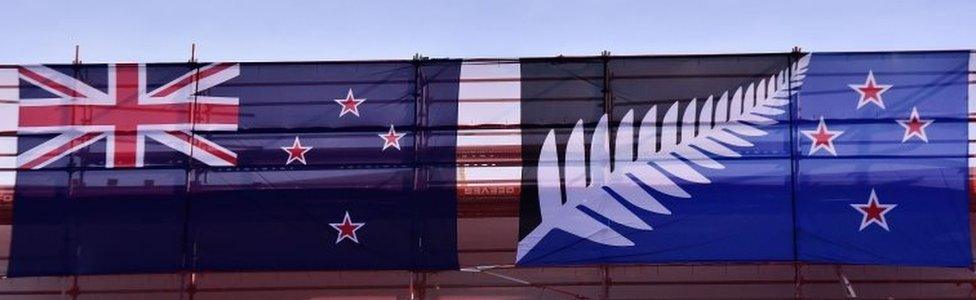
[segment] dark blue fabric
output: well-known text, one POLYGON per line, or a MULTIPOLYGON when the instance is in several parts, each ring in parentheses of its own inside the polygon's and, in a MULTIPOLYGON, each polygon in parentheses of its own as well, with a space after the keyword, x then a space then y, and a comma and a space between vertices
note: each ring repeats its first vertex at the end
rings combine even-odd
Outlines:
POLYGON ((186 171, 182 169, 89 170, 73 172, 69 214, 73 215, 73 222, 69 228, 73 233, 72 248, 76 249, 75 258, 75 273, 80 274, 174 272, 182 269, 184 257, 182 243, 184 239, 186 196, 186 171))
POLYGON ((969 52, 949 52, 836 54, 813 54, 805 84, 798 98, 798 172, 797 205, 798 259, 805 261, 862 264, 953 266, 971 266, 967 153, 967 75, 969 52), (831 131, 844 131, 834 140, 837 156, 821 151, 809 155, 810 140, 802 136, 799 131, 815 129, 822 116, 831 131), (886 108, 869 103, 857 109, 860 94, 847 85, 863 85, 870 70, 879 84, 892 86, 881 95, 886 108), (884 214, 887 229, 873 222, 861 229, 863 215, 850 204, 867 204, 873 189, 881 205, 897 205, 884 214), (934 120, 925 130, 928 142, 915 137, 903 142, 905 128, 895 121, 908 119, 914 106, 923 120, 934 120))
POLYGON ((40 170, 42 171, 18 171, 12 231, 12 236, 8 276, 38 276, 60 274, 72 274, 73 270, 75 249, 69 245, 73 239, 68 226, 73 223, 69 210, 72 204, 68 199, 69 172, 56 170, 52 171, 40 170))

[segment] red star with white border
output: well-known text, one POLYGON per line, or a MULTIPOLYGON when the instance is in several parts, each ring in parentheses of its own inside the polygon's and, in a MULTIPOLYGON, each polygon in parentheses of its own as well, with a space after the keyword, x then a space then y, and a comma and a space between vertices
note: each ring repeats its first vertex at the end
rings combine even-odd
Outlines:
POLYGON ((858 110, 869 103, 873 104, 882 109, 886 108, 882 98, 882 94, 894 86, 892 85, 877 84, 876 80, 873 74, 873 71, 870 71, 863 85, 850 84, 849 87, 859 93, 860 97, 857 106, 858 110))
POLYGON ((384 144, 382 150, 385 151, 388 147, 393 147, 398 150, 401 150, 399 140, 406 134, 402 133, 397 133, 393 125, 391 125, 388 133, 382 134, 377 134, 384 140, 384 144))
POLYGON ((355 98, 352 89, 349 89, 346 98, 342 99, 335 99, 333 100, 341 106, 341 110, 339 114, 340 119, 349 112, 359 118, 358 106, 367 100, 366 98, 355 98))
POLYGON ((833 131, 828 129, 823 117, 821 117, 816 130, 801 130, 801 133, 811 140, 811 145, 808 155, 812 155, 822 149, 835 156, 837 155, 833 140, 843 134, 843 131, 833 131))
POLYGON ((302 146, 300 140, 298 136, 296 136, 293 143, 290 147, 288 146, 283 146, 280 148, 289 155, 286 161, 285 166, 291 163, 294 161, 298 161, 303 164, 308 164, 306 163, 305 154, 314 147, 308 146, 302 146))
POLYGON ((862 214, 862 220, 858 231, 862 231, 872 224, 876 224, 886 231, 890 231, 885 216, 885 215, 898 205, 896 204, 880 204, 879 200, 874 189, 872 189, 867 204, 851 204, 849 205, 862 214))
POLYGON ((925 130, 925 128, 932 124, 935 120, 925 120, 921 119, 916 107, 913 107, 912 111, 908 120, 895 120, 898 124, 905 128, 905 132, 903 136, 903 143, 914 137, 916 137, 924 142, 928 142, 927 136, 925 130))
POLYGON ((359 243, 358 238, 356 232, 363 227, 367 223, 356 223, 352 222, 351 218, 347 210, 341 223, 329 223, 329 225, 338 231, 338 235, 336 241, 336 245, 344 239, 348 239, 358 244, 359 243))

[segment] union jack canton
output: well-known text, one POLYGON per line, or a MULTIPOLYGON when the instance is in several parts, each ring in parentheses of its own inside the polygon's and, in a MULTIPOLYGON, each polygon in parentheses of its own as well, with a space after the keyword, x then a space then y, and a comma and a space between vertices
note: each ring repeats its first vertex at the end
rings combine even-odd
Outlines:
POLYGON ((198 91, 204 91, 240 75, 240 65, 229 63, 215 63, 189 72, 147 92, 147 68, 142 64, 108 64, 108 76, 104 92, 90 84, 48 67, 39 65, 18 67, 18 78, 57 96, 53 98, 20 99, 19 105, 18 134, 56 134, 58 135, 18 155, 16 161, 19 169, 39 169, 65 156, 102 139, 106 139, 105 168, 143 168, 147 137, 211 166, 234 166, 237 161, 237 154, 192 132, 197 131, 237 131, 239 100, 235 97, 216 97, 196 95, 198 91))

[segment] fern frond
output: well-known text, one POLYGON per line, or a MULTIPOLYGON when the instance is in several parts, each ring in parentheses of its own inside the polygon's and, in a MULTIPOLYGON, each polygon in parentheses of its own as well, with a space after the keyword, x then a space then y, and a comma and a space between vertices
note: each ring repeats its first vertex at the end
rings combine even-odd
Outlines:
POLYGON ((672 214, 657 197, 691 198, 691 196, 678 182, 682 181, 707 185, 711 181, 695 167, 722 170, 725 166, 713 158, 736 158, 742 156, 735 149, 755 146, 747 138, 768 134, 759 127, 777 124, 775 117, 785 113, 790 97, 798 91, 806 72, 810 56, 804 56, 793 65, 791 76, 787 76, 787 70, 734 91, 730 97, 727 91, 715 101, 709 96, 699 108, 698 99, 692 99, 680 113, 677 101, 667 106, 660 128, 656 127, 658 111, 657 105, 651 107, 637 126, 637 154, 633 153, 634 112, 629 110, 621 119, 616 132, 615 153, 610 153, 610 135, 607 115, 602 116, 595 129, 590 144, 589 184, 586 183, 585 150, 583 119, 577 122, 570 134, 564 157, 565 166, 560 170, 554 131, 550 130, 542 146, 538 164, 537 181, 541 215, 541 223, 519 242, 516 261, 520 260, 555 228, 596 243, 612 246, 633 246, 634 242, 579 208, 583 207, 617 224, 641 230, 652 230, 652 226, 622 204, 627 202, 643 210, 664 215, 672 214), (564 185, 566 192, 565 202, 560 191, 564 185), (660 148, 655 147, 660 137, 660 148))

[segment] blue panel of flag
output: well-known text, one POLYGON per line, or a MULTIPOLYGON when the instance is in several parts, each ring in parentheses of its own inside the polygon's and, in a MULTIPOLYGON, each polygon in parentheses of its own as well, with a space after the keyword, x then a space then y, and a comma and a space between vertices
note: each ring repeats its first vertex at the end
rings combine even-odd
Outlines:
POLYGON ((798 259, 813 262, 953 266, 971 266, 968 178, 968 124, 967 79, 970 53, 960 51, 916 53, 813 54, 805 82, 797 103, 797 207, 798 259))

